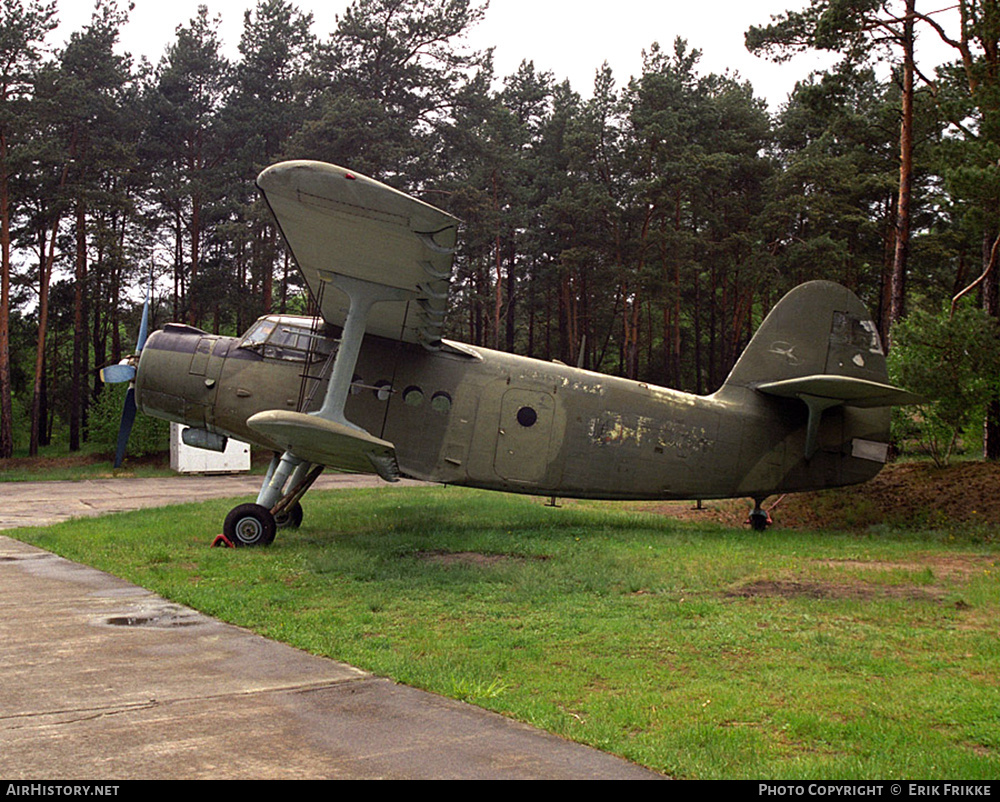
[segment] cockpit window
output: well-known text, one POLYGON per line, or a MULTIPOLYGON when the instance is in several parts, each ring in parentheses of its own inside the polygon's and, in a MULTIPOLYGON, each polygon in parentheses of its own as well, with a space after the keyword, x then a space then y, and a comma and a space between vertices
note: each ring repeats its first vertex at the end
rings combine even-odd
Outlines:
POLYGON ((247 333, 240 344, 240 347, 253 347, 262 344, 273 331, 276 325, 276 321, 263 319, 258 321, 247 333))
POLYGON ((334 341, 318 332, 314 333, 307 322, 299 323, 266 318, 258 321, 245 335, 239 347, 252 349, 267 358, 295 361, 305 361, 310 356, 314 361, 325 360, 333 349, 334 341))

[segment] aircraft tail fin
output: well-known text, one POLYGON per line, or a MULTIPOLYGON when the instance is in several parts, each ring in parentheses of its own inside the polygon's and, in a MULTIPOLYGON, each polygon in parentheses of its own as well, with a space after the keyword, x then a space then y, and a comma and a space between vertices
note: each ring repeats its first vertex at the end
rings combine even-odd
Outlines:
MULTIPOLYGON (((920 402, 920 397, 889 384, 886 360, 876 327, 864 305, 852 292, 837 284, 825 281, 813 281, 793 289, 774 308, 764 321, 732 371, 723 388, 744 387, 772 396, 797 399, 804 403, 808 411, 804 458, 811 459, 818 447, 820 423, 825 410, 840 406, 867 409, 920 402)), ((886 417, 883 436, 888 438, 888 421, 886 417)))
MULTIPOLYGON (((780 300, 763 322, 728 377, 724 386, 741 386, 766 391, 780 389, 785 382, 813 377, 842 377, 842 381, 827 383, 831 386, 854 387, 853 393, 871 384, 884 386, 888 384, 886 360, 876 327, 864 305, 849 289, 829 281, 813 281, 798 286, 780 300)), ((799 391, 809 392, 800 386, 799 391)))

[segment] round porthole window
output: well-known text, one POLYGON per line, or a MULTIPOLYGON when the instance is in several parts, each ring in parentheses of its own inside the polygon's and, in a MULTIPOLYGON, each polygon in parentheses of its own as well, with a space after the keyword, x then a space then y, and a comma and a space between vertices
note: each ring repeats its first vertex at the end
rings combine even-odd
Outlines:
POLYGON ((385 380, 381 380, 375 383, 374 392, 379 401, 387 401, 391 394, 391 383, 385 380))
POLYGON ((434 394, 431 400, 431 406, 434 411, 441 413, 447 413, 451 410, 452 400, 448 393, 442 391, 434 394))
POLYGON ((534 425, 537 421, 538 416, 536 410, 529 406, 524 406, 519 409, 516 416, 518 423, 523 427, 528 428, 534 425))
POLYGON ((410 386, 405 389, 403 393, 403 399, 405 404, 416 408, 422 404, 424 397, 422 390, 418 387, 414 386, 410 386))

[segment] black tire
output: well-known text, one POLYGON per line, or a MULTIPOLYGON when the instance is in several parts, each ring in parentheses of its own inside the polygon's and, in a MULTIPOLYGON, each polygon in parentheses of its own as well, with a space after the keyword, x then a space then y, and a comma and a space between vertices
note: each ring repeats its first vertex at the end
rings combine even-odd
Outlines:
POLYGON ((766 530, 770 522, 769 517, 767 512, 762 510, 754 510, 749 517, 749 521, 753 530, 755 531, 762 532, 766 530))
POLYGON ((274 540, 276 532, 276 525, 275 520, 268 509, 256 504, 242 504, 232 509, 225 519, 224 526, 224 535, 237 547, 253 547, 270 545, 274 540))
POLYGON ((276 525, 278 529, 287 528, 298 529, 303 521, 303 510, 299 502, 295 502, 290 508, 274 516, 276 525))

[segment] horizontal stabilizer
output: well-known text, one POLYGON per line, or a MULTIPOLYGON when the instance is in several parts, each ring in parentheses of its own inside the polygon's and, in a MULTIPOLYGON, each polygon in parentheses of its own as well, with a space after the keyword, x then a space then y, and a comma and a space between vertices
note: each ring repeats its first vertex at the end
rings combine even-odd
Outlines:
POLYGON ((375 437, 362 430, 312 415, 284 410, 268 410, 251 416, 247 421, 247 425, 301 459, 343 471, 365 473, 376 473, 387 481, 397 481, 400 475, 393 444, 375 437))
POLYGON ((868 408, 903 405, 921 403, 924 399, 917 395, 884 383, 842 375, 821 374, 764 383, 756 386, 757 391, 781 397, 798 398, 808 396, 836 401, 848 406, 868 408))
POLYGON ((817 450, 820 421, 825 410, 839 406, 870 408, 919 403, 923 400, 920 396, 884 383, 843 375, 821 374, 781 380, 755 385, 758 391, 779 397, 796 398, 802 401, 809 411, 806 430, 805 457, 809 461, 817 450))

